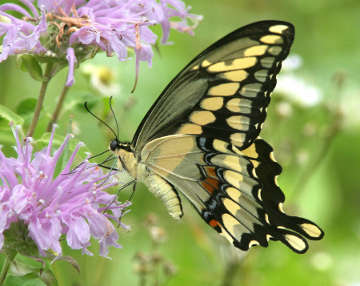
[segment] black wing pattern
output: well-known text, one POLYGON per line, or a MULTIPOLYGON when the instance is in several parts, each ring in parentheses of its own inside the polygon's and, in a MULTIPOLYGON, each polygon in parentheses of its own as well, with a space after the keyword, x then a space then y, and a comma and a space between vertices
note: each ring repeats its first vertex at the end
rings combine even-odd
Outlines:
POLYGON ((282 60, 288 55, 294 35, 294 27, 289 23, 278 21, 263 21, 246 26, 237 30, 215 43, 194 59, 168 86, 146 115, 136 133, 132 143, 136 155, 148 170, 164 179, 189 200, 204 220, 219 233, 227 238, 236 247, 245 250, 254 245, 268 246, 268 240, 279 240, 298 253, 304 253, 308 247, 306 239, 321 239, 324 233, 317 225, 306 219, 285 214, 282 207, 285 198, 283 193, 276 183, 276 177, 281 173, 281 167, 273 158, 271 146, 258 136, 266 116, 266 108, 270 101, 270 94, 276 85, 276 75, 280 69, 282 60))

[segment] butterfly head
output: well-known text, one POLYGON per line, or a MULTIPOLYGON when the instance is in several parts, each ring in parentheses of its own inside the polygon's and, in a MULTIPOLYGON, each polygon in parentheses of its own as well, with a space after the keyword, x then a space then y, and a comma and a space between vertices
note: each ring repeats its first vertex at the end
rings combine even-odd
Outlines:
POLYGON ((120 149, 122 149, 128 152, 132 152, 130 145, 130 143, 126 142, 121 142, 116 138, 110 142, 109 148, 112 152, 116 153, 119 152, 120 149))
POLYGON ((129 142, 121 142, 116 138, 110 142, 109 149, 117 156, 118 160, 118 166, 120 170, 126 170, 131 176, 135 178, 136 176, 136 171, 137 161, 135 157, 134 153, 129 142))

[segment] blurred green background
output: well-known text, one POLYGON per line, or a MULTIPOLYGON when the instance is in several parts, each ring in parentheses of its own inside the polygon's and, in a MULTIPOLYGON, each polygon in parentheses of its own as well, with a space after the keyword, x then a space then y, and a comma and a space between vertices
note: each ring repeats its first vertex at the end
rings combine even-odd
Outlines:
MULTIPOLYGON (((360 4, 358 0, 337 1, 333 0, 305 0, 283 1, 251 0, 235 1, 186 0, 186 4, 193 6, 192 12, 205 16, 192 37, 172 30, 170 40, 175 44, 161 47, 154 57, 152 67, 141 64, 139 79, 135 93, 130 94, 135 78, 134 60, 119 63, 115 57, 108 58, 103 54, 97 55, 91 62, 95 67, 104 66, 116 75, 113 81, 120 89, 113 103, 120 123, 121 139, 130 140, 145 113, 166 85, 194 56, 216 40, 235 29, 251 22, 266 19, 287 20, 295 25, 296 35, 291 54, 297 54, 302 60, 302 65, 293 71, 284 71, 281 76, 289 76, 304 83, 304 89, 289 85, 274 94, 268 112, 268 118, 261 136, 273 144, 276 158, 283 167, 283 174, 277 179, 287 197, 285 207, 288 212, 313 220, 326 231, 323 241, 310 242, 310 250, 304 256, 293 253, 280 243, 272 242, 269 248, 254 248, 245 254, 233 248, 206 225, 193 209, 185 201, 185 217, 180 221, 173 221, 166 212, 162 203, 151 195, 142 184, 138 184, 130 213, 124 217, 124 222, 133 228, 129 233, 120 229, 120 243, 124 249, 110 249, 111 260, 96 256, 81 256, 78 251, 65 250, 65 254, 73 256, 79 261, 81 269, 80 275, 65 262, 57 262, 52 266, 60 285, 169 285, 221 286, 240 285, 324 285, 351 286, 360 285, 360 227, 359 208, 360 198, 359 177, 360 151, 360 4), (309 86, 316 90, 318 101, 310 104, 294 98, 291 89, 295 89, 306 98, 309 86)), ((76 83, 70 90, 60 122, 59 135, 71 131, 75 133, 77 139, 85 142, 93 154, 107 149, 111 137, 104 126, 98 124, 82 107, 81 103, 87 99, 98 114, 106 114, 104 106, 108 99, 100 97, 98 91, 89 83, 90 79, 79 69, 76 74, 76 83)), ((32 80, 29 75, 18 70, 14 58, 0 64, 0 103, 16 111, 20 102, 27 98, 36 98, 41 84, 32 80)), ((41 123, 34 137, 41 138, 66 76, 66 71, 62 71, 50 84, 41 123)), ((129 199, 129 190, 120 194, 121 200, 129 199)), ((108 116, 106 120, 113 125, 112 117, 108 116)), ((97 244, 90 249, 96 253, 97 244)), ((13 144, 9 142, 0 142, 5 145, 13 144)))

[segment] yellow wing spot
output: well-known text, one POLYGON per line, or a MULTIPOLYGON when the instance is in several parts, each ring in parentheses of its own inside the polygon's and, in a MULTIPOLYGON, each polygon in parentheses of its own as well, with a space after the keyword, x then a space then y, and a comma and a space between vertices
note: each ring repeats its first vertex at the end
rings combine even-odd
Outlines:
POLYGON ((212 96, 231 96, 235 94, 238 89, 240 85, 239 83, 224 83, 212 87, 208 90, 208 94, 212 96))
POLYGON ((250 145, 248 148, 247 148, 243 150, 242 151, 243 154, 248 157, 256 159, 257 157, 258 159, 258 153, 256 151, 255 144, 250 145))
POLYGON ((295 249, 301 252, 302 250, 303 252, 306 248, 306 243, 300 238, 294 235, 288 234, 286 234, 285 237, 286 241, 295 249))
POLYGON ((244 156, 242 152, 234 145, 232 145, 231 148, 233 152, 241 156, 244 156))
POLYGON ((276 161, 273 151, 271 151, 269 157, 270 155, 270 159, 276 162, 276 161))
POLYGON ((263 189, 259 188, 257 194, 258 199, 261 201, 262 201, 262 190, 263 189))
POLYGON ((193 134, 195 135, 202 134, 202 127, 198 125, 189 123, 186 123, 182 125, 177 132, 179 134, 193 134))
POLYGON ((281 53, 282 49, 282 47, 280 46, 274 46, 270 48, 269 49, 269 53, 275 56, 279 55, 281 53))
POLYGON ((257 83, 251 83, 253 84, 248 84, 242 87, 240 91, 240 94, 244 96, 253 98, 257 96, 257 94, 261 91, 262 85, 263 84, 257 83))
POLYGON ((250 114, 251 112, 251 107, 252 101, 248 99, 242 98, 232 98, 234 99, 230 99, 226 104, 226 108, 230 111, 235 112, 239 112, 247 114, 250 114))
POLYGON ((267 213, 265 213, 265 219, 266 223, 270 225, 269 217, 267 213))
POLYGON ((228 187, 227 189, 226 187, 226 192, 229 196, 231 198, 235 201, 239 201, 240 197, 241 197, 241 193, 240 191, 233 187, 228 187))
POLYGON ((266 44, 283 44, 283 40, 281 36, 277 35, 267 35, 262 37, 261 36, 260 41, 266 44))
POLYGON ((278 206, 279 211, 283 213, 285 213, 284 209, 283 208, 283 203, 279 203, 278 206))
POLYGON ((238 156, 221 154, 218 154, 211 158, 211 163, 215 165, 223 166, 227 168, 240 172, 242 171, 242 167, 238 156))
POLYGON ((270 32, 279 34, 283 34, 288 28, 288 26, 284 25, 279 24, 281 25, 275 25, 270 27, 269 30, 270 32))
POLYGON ((236 129, 242 131, 247 131, 249 128, 250 118, 245 116, 232 116, 228 118, 227 117, 226 121, 229 126, 234 129, 236 129))
POLYGON ((252 164, 254 167, 255 168, 257 168, 259 164, 259 161, 255 160, 250 160, 252 164))
POLYGON ((268 74, 268 70, 264 69, 262 70, 260 70, 256 72, 255 73, 254 75, 257 80, 261 82, 265 82, 267 78, 269 73, 268 74))
POLYGON ((216 119, 215 115, 212 112, 208 111, 194 111, 190 116, 189 118, 192 122, 202 126, 214 122, 216 119))
POLYGON ((246 133, 234 133, 230 135, 230 137, 231 143, 237 146, 242 146, 245 140, 246 135, 244 134, 246 133))
POLYGON ((227 198, 225 198, 224 200, 223 198, 223 203, 225 207, 229 212, 235 216, 237 215, 237 212, 242 208, 237 204, 235 203, 231 200, 227 198))
POLYGON ((304 223, 300 225, 301 227, 309 236, 317 238, 321 236, 322 234, 321 230, 316 226, 312 224, 308 223, 304 223))
POLYGON ((214 139, 213 144, 212 142, 213 146, 213 147, 216 151, 224 153, 228 153, 230 151, 228 150, 227 149, 228 143, 224 141, 218 139, 214 139))
POLYGON ((239 237, 241 234, 241 232, 235 228, 238 226, 239 226, 239 222, 233 217, 230 214, 226 213, 222 215, 222 220, 224 225, 229 232, 235 237, 239 237))
POLYGON ((272 67, 275 60, 275 58, 273 57, 265 57, 260 60, 261 65, 265 68, 270 68, 272 67))
POLYGON ((252 175, 256 178, 258 178, 256 171, 256 170, 254 167, 252 170, 252 175))
POLYGON ((224 177, 226 181, 235 187, 240 189, 241 182, 243 181, 243 176, 240 174, 236 172, 230 170, 226 170, 224 173, 224 177))
POLYGON ((278 177, 277 174, 274 178, 275 185, 278 186, 279 185, 278 182, 278 177))
POLYGON ((244 70, 235 70, 237 71, 233 71, 222 73, 219 74, 220 77, 231 81, 239 81, 239 82, 244 80, 248 77, 248 73, 244 70))
POLYGON ((206 98, 202 100, 200 104, 201 108, 208 110, 215 111, 221 109, 223 105, 224 99, 223 97, 214 97, 212 98, 206 98))
POLYGON ((201 65, 203 68, 207 67, 211 65, 211 62, 207 61, 209 60, 204 60, 201 64, 201 65))
POLYGON ((272 235, 268 234, 266 234, 266 240, 269 241, 270 241, 270 240, 272 237, 272 235))
POLYGON ((192 69, 193 70, 198 70, 199 69, 199 65, 195 65, 192 69))
POLYGON ((234 60, 230 63, 228 64, 225 62, 219 62, 208 67, 208 71, 217 73, 222 72, 234 70, 243 69, 251 67, 255 65, 257 61, 256 57, 247 57, 245 58, 239 58, 234 60))
POLYGON ((249 249, 251 247, 260 245, 260 243, 259 242, 255 240, 251 240, 249 243, 249 249))
POLYGON ((265 54, 268 47, 267 45, 258 45, 249 48, 244 51, 244 56, 248 57, 251 56, 260 56, 265 54))
POLYGON ((230 168, 239 172, 243 171, 242 170, 242 166, 241 166, 239 158, 236 156, 228 155, 224 155, 224 157, 225 157, 223 161, 224 165, 230 168))

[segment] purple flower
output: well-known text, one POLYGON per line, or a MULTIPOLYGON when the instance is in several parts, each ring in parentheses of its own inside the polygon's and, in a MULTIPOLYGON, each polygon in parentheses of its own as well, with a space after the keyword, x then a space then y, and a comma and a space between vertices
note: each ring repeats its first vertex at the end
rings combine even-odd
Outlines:
POLYGON ((180 0, 128 0, 37 0, 37 7, 32 0, 22 0, 23 7, 17 4, 7 3, 0 5, 0 37, 4 36, 2 43, 2 50, 0 56, 0 62, 15 54, 29 53, 44 57, 50 56, 68 61, 70 69, 67 85, 71 85, 73 81, 72 75, 76 58, 78 63, 94 55, 100 49, 106 52, 110 57, 114 52, 120 60, 128 59, 128 48, 134 50, 136 57, 136 65, 138 70, 139 61, 146 61, 150 66, 153 54, 152 48, 158 37, 150 30, 150 26, 161 24, 163 33, 162 38, 162 44, 167 43, 170 28, 191 34, 197 23, 201 20, 201 16, 189 13, 189 8, 180 0), (15 11, 22 16, 22 19, 17 18, 6 12, 15 11), (174 16, 181 21, 170 21, 174 16))
POLYGON ((62 252, 59 239, 64 236, 68 245, 74 249, 82 249, 85 254, 93 255, 87 249, 90 244, 91 236, 100 242, 100 255, 107 256, 109 246, 121 247, 117 242, 118 234, 112 221, 126 228, 120 221, 125 209, 130 203, 119 204, 116 200, 116 196, 107 194, 104 190, 116 184, 107 182, 108 175, 103 174, 101 170, 96 165, 84 161, 75 171, 70 170, 78 151, 82 144, 78 144, 62 171, 57 176, 55 171, 59 166, 59 161, 72 136, 68 135, 61 146, 53 152, 52 147, 54 135, 54 127, 48 147, 34 154, 30 138, 26 138, 23 143, 19 140, 18 128, 12 128, 17 144, 15 148, 17 158, 6 157, 0 148, 0 250, 4 245, 4 233, 13 224, 22 223, 28 228, 28 235, 35 243, 41 255, 46 255, 46 251, 52 251, 61 256, 62 252))

